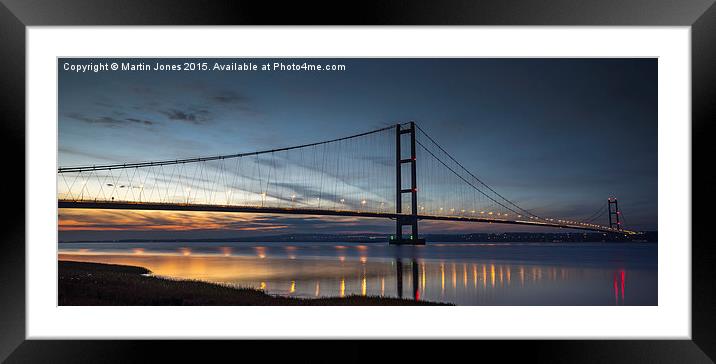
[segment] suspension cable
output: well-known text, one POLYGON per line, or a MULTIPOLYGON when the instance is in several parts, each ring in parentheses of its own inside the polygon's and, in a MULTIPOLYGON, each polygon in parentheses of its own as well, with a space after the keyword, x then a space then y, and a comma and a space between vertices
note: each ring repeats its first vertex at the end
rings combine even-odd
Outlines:
POLYGON ((598 210, 591 214, 588 218, 581 220, 581 222, 589 222, 593 221, 597 218, 601 217, 604 214, 606 207, 605 205, 602 205, 598 210))
POLYGON ((439 158, 432 152, 425 147, 422 143, 416 140, 416 143, 426 151, 444 166, 459 178, 476 190, 478 191, 494 202, 508 210, 518 215, 518 212, 506 206, 485 193, 463 177, 439 158))
MULTIPOLYGON (((523 208, 506 198, 500 194, 476 176, 466 168, 451 155, 438 143, 423 130, 419 125, 415 124, 418 130, 419 130, 434 144, 455 163, 472 177, 492 192, 511 205, 522 211, 528 215, 540 217, 530 211, 523 208)), ((509 209, 514 212, 516 211, 509 209)))

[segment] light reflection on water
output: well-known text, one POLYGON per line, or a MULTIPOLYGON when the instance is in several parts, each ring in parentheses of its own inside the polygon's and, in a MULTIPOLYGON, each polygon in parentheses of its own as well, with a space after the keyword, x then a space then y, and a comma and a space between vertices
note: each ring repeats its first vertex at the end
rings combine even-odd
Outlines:
POLYGON ((272 294, 300 297, 322 297, 360 295, 409 298, 471 305, 657 305, 656 244, 431 244, 421 247, 397 247, 384 244, 260 243, 62 243, 58 259, 144 266, 156 275, 185 279, 194 279, 260 289, 272 294), (629 284, 628 298, 626 294, 627 280, 629 284))

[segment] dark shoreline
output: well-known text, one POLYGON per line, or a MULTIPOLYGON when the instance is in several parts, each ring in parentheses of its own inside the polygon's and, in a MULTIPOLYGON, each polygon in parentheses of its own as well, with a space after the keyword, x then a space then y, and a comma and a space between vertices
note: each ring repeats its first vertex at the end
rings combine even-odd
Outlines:
POLYGON ((145 275, 151 273, 148 269, 134 266, 66 261, 58 261, 58 306, 183 306, 195 305, 206 306, 230 306, 275 305, 285 306, 302 305, 345 305, 368 306, 397 305, 445 305, 440 303, 404 299, 363 296, 350 296, 342 298, 315 298, 311 299, 271 296, 259 290, 244 288, 235 288, 207 282, 187 280, 171 280, 145 275))

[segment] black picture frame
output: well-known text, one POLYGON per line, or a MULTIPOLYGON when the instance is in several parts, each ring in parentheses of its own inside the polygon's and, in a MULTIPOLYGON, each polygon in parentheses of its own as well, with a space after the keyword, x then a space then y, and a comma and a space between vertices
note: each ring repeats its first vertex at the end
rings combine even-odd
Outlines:
MULTIPOLYGON (((457 342, 474 353, 493 352, 506 359, 547 359, 551 362, 712 362, 716 357, 716 286, 713 282, 716 271, 716 250, 710 238, 707 207, 713 199, 709 190, 712 183, 710 154, 713 150, 709 123, 716 114, 716 7, 713 0, 697 0, 677 2, 669 0, 623 0, 616 2, 597 0, 492 0, 486 1, 456 0, 428 2, 391 0, 338 3, 326 1, 277 3, 256 1, 104 0, 0 0, 0 99, 2 103, 2 133, 6 146, 2 183, 6 205, 6 216, 0 258, 0 358, 9 362, 119 362, 147 360, 146 351, 160 353, 163 360, 200 358, 205 361, 228 354, 241 355, 241 348, 231 341, 201 342, 204 348, 197 349, 198 342, 186 341, 26 340, 25 321, 25 197, 33 192, 26 189, 25 170, 25 31, 28 26, 158 25, 501 25, 596 26, 690 26, 692 61, 692 197, 692 245, 692 340, 661 340, 499 341, 457 342)), ((425 357, 425 350, 411 350, 395 341, 362 343, 340 341, 330 343, 330 350, 340 352, 343 360, 356 361, 372 352, 405 360, 425 357)), ((293 347, 299 352, 307 343, 264 343, 271 358, 292 358, 293 347)), ((256 342, 242 344, 255 348, 256 342)))

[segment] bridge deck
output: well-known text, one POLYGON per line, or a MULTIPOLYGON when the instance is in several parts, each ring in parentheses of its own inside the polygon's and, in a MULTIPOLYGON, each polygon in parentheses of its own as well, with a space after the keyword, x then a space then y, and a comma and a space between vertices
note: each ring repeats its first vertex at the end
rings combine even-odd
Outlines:
MULTIPOLYGON (((190 211, 215 212, 255 213, 272 214, 310 215, 331 216, 346 216, 395 219, 399 216, 404 216, 408 215, 384 212, 330 210, 305 208, 287 208, 252 206, 193 204, 175 204, 167 203, 111 201, 74 201, 59 199, 57 208, 107 209, 136 210, 190 211)), ((461 216, 418 215, 418 220, 455 221, 474 222, 551 227, 613 233, 618 233, 618 230, 595 226, 587 226, 549 222, 522 220, 515 220, 479 217, 461 216)), ((635 234, 636 232, 624 230, 620 233, 629 234, 635 234)))

